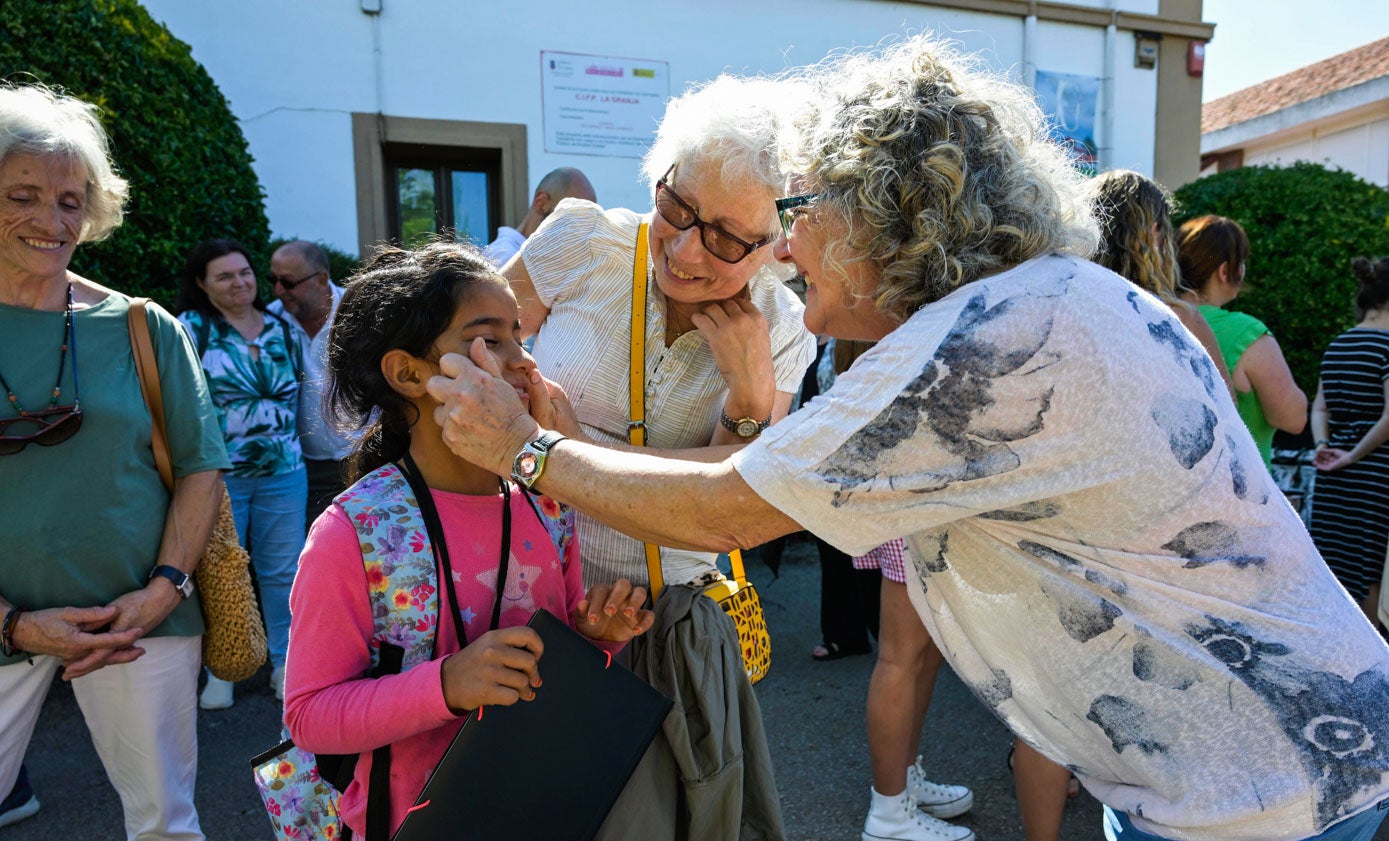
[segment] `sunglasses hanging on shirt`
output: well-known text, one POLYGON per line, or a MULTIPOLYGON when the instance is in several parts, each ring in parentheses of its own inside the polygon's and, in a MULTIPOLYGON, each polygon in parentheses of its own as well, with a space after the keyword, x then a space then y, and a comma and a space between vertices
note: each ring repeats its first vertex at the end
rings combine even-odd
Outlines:
POLYGON ((34 412, 26 411, 9 385, 0 373, 0 387, 4 388, 8 401, 19 414, 12 417, 0 418, 0 456, 18 454, 30 443, 42 446, 53 446, 69 440, 81 427, 82 417, 78 379, 72 285, 68 284, 63 337, 60 345, 58 376, 47 407, 34 412), (70 349, 72 354, 74 391, 72 405, 59 405, 64 368, 70 349))

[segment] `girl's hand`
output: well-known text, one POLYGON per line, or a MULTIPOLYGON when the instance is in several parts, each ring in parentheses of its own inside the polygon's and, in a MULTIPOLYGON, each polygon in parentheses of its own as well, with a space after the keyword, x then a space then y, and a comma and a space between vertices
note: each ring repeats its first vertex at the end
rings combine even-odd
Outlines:
POLYGON ((450 709, 461 714, 483 705, 509 706, 520 700, 532 700, 541 681, 538 671, 538 662, 543 652, 543 645, 537 633, 531 628, 522 626, 487 632, 457 652, 445 658, 441 674, 441 680, 445 700, 450 709))
POLYGON ((736 403, 741 416, 762 418, 771 412, 775 389, 775 378, 768 325, 763 315, 751 302, 746 289, 736 297, 712 303, 691 317, 692 324, 705 336, 717 367, 729 386, 731 403, 736 403))
POLYGON ((576 606, 573 613, 573 625, 580 633, 593 640, 611 642, 625 642, 647 631, 654 622, 654 613, 641 607, 646 602, 647 592, 643 587, 633 586, 629 580, 622 578, 610 585, 598 585, 590 589, 585 597, 576 606))
POLYGON ((1353 464, 1355 460, 1348 451, 1328 446, 1318 447, 1314 457, 1314 464, 1317 470, 1325 472, 1332 472, 1353 464))

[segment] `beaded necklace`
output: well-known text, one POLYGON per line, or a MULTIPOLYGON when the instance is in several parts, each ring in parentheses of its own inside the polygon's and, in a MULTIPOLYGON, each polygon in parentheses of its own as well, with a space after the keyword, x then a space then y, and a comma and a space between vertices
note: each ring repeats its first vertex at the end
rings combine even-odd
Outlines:
MULTIPOLYGON (((57 406, 61 395, 61 384, 66 360, 70 346, 75 346, 73 295, 72 283, 68 282, 63 337, 60 347, 60 361, 57 380, 51 394, 47 408, 51 409, 57 406)), ((13 390, 0 373, 0 384, 5 390, 8 402, 13 406, 21 417, 30 414, 23 408, 13 390)), ((74 359, 74 386, 76 391, 76 363, 74 359)))

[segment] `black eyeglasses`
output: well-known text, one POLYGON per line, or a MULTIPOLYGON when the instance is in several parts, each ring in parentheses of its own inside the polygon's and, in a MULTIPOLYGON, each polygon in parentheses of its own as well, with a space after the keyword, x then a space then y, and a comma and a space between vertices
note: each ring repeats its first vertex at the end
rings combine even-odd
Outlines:
POLYGON ((814 202, 819 196, 818 192, 777 199, 775 205, 780 223, 785 234, 789 237, 791 233, 791 229, 798 214, 793 212, 798 208, 802 208, 814 202))
POLYGON ((57 380, 47 408, 34 412, 25 411, 13 391, 0 375, 0 386, 5 389, 8 401, 18 412, 17 416, 0 419, 0 457, 21 452, 30 443, 42 446, 53 446, 71 439, 81 427, 83 414, 80 407, 80 395, 75 344, 75 328, 73 312, 72 287, 69 283, 65 316, 64 337, 60 347, 60 361, 57 380), (60 396, 64 365, 70 350, 73 362, 74 403, 63 406, 56 405, 60 396))
POLYGON ((304 283, 322 273, 322 270, 318 270, 302 278, 295 280, 291 280, 272 274, 268 275, 267 279, 272 287, 277 285, 289 291, 304 283))
POLYGON ((676 168, 673 164, 656 184, 655 205, 661 217, 675 229, 682 231, 696 225, 700 230, 702 244, 709 253, 722 261, 733 264, 740 262, 754 251, 772 242, 775 237, 768 237, 754 243, 750 243, 699 217, 696 211, 669 186, 667 180, 676 168))

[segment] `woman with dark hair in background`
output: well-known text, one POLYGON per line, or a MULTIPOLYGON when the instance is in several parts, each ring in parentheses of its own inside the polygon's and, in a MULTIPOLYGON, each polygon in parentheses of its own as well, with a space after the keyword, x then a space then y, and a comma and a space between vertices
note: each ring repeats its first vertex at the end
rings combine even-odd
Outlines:
POLYGON ((1295 435, 1305 428, 1307 420, 1307 399, 1295 381, 1278 344, 1264 323, 1249 314, 1222 309, 1242 291, 1250 245, 1244 230, 1235 221, 1221 216, 1207 215, 1183 222, 1176 237, 1184 300, 1199 305, 1201 314, 1209 321, 1231 375, 1238 413, 1253 437, 1266 467, 1271 463, 1273 434, 1278 429, 1295 435))
POLYGON ((1360 257, 1351 263, 1359 284, 1355 304, 1360 323, 1333 340, 1323 356, 1318 390, 1313 404, 1311 422, 1316 444, 1315 465, 1318 471, 1314 485, 1310 532, 1325 561, 1371 620, 1375 621, 1389 538, 1389 434, 1389 259, 1370 260, 1360 257))
MULTIPOLYGON (((277 698, 283 700, 284 668, 289 627, 289 596, 305 536, 307 481, 297 431, 300 347, 289 324, 265 310, 246 248, 231 240, 218 239, 201 242, 191 251, 183 272, 176 305, 180 321, 194 341, 216 407, 232 468, 225 477, 238 532, 252 559, 266 622, 273 687, 277 698)), ((199 702, 203 709, 225 709, 233 704, 232 684, 209 675, 199 702)))

